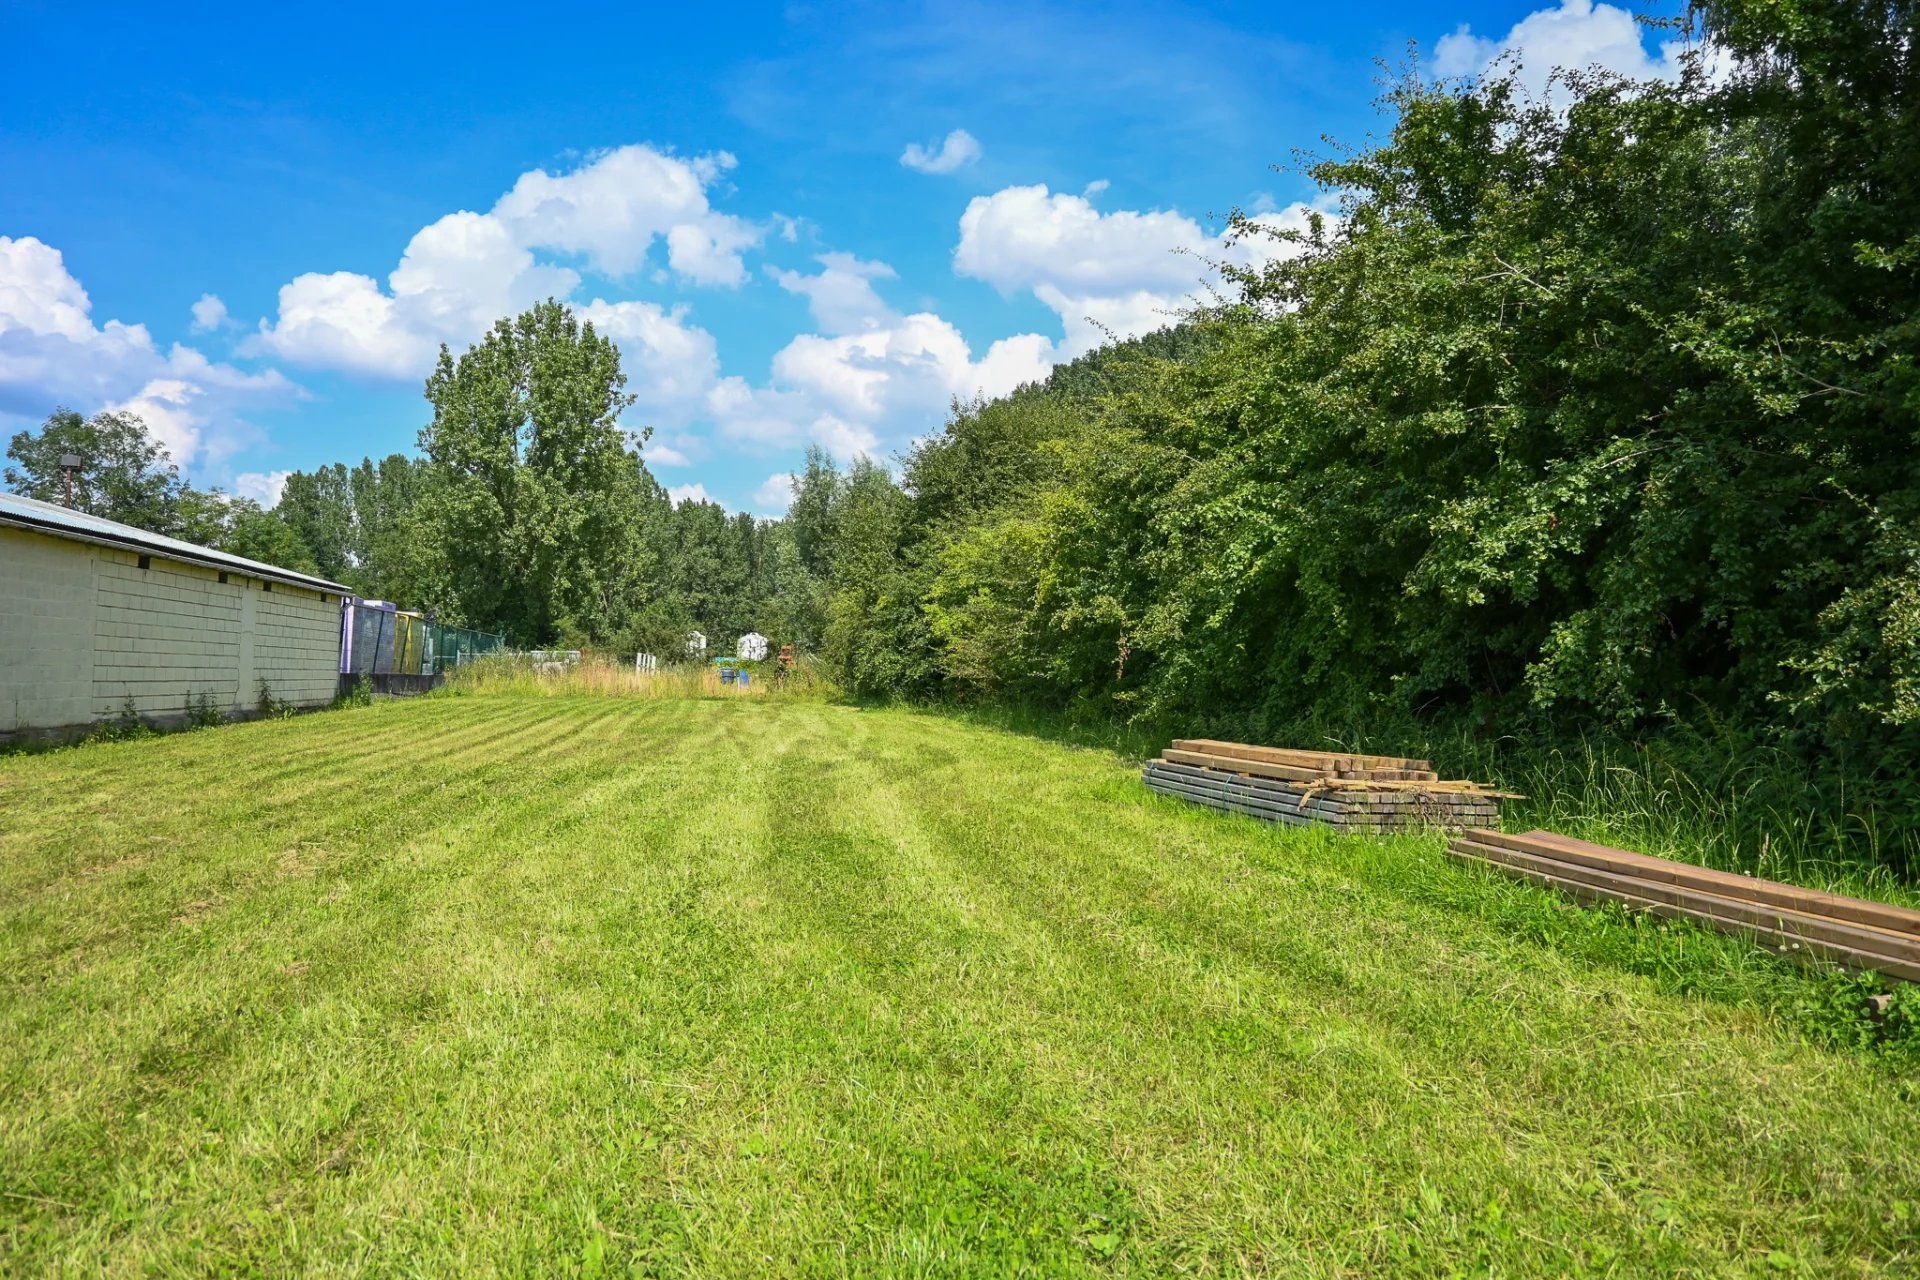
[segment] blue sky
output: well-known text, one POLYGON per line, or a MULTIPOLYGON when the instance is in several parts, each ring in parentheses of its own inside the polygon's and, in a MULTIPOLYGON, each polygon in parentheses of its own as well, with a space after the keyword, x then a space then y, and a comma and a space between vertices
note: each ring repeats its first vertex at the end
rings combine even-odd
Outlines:
POLYGON ((1291 166, 1295 152, 1378 132, 1379 61, 1400 66, 1416 41, 1427 70, 1467 75, 1512 45, 1531 68, 1599 63, 1636 76, 1672 74, 1674 52, 1607 4, 1277 5, 578 6, 529 18, 522 7, 202 8, 13 4, 0 11, 0 431, 37 424, 55 405, 140 411, 196 478, 270 499, 276 473, 411 448, 428 413, 419 388, 438 342, 470 343, 493 317, 551 293, 570 299, 619 340, 637 403, 626 422, 655 429, 648 460, 664 484, 758 512, 784 508, 782 479, 809 443, 888 459, 939 424, 952 396, 1004 390, 1113 333, 1164 325, 1206 282, 1208 260, 1264 251, 1217 238, 1233 207, 1288 225, 1317 194, 1291 166))

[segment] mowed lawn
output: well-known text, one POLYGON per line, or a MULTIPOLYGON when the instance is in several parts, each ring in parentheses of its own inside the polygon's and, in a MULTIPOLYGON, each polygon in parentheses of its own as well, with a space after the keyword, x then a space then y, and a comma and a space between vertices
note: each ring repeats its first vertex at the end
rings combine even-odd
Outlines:
MULTIPOLYGON (((0 761, 0 1274, 977 1275, 1915 1274, 1920 1268, 1920 1088, 1871 1055, 1824 1050, 1749 1004, 1693 995, 1512 925, 1546 900, 1445 863, 1436 838, 1375 841, 1267 828, 1148 795, 1129 761, 939 716, 821 704, 471 696, 428 699, 0 761)), ((1646 944, 1677 966, 1745 964, 1736 945, 1680 931, 1646 944)))

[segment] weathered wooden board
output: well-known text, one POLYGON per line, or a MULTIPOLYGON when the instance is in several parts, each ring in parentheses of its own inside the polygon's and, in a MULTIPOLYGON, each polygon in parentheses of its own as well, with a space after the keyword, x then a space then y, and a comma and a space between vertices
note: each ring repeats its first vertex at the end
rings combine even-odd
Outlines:
POLYGON ((1514 799, 1513 793, 1502 792, 1480 783, 1463 780, 1413 781, 1386 778, 1372 779, 1346 778, 1301 767, 1186 750, 1171 746, 1162 755, 1166 761, 1281 781, 1310 783, 1329 791, 1401 791, 1419 794, 1460 794, 1514 799))
POLYGON ((1163 752, 1163 758, 1173 762, 1279 780, 1302 782, 1324 781, 1329 777, 1324 771, 1308 766, 1283 764, 1200 752, 1174 747, 1163 752))
POLYGON ((1551 888, 1581 902, 1615 902, 1659 916, 1694 920, 1724 932, 1744 935, 1781 949, 1790 957, 1812 956, 1858 970, 1871 971, 1909 981, 1920 981, 1920 965, 1898 957, 1820 939, 1790 936, 1773 927, 1754 923, 1712 906, 1713 895, 1699 895, 1695 905, 1681 905, 1646 896, 1650 884, 1639 887, 1638 891, 1606 889, 1551 872, 1496 862, 1473 851, 1450 846, 1447 852, 1450 858, 1551 888))
POLYGON ((1536 829, 1523 834, 1487 833, 1486 842, 1505 848, 1545 854, 1561 860, 1730 897, 1828 917, 1892 931, 1920 935, 1920 911, 1712 869, 1583 841, 1536 829))
POLYGON ((1320 772, 1369 769, 1431 771, 1432 766, 1429 761, 1400 757, 1270 747, 1206 739, 1175 740, 1173 746, 1178 749, 1309 768, 1320 772))
POLYGON ((1485 832, 1454 841, 1452 848, 1508 867, 1525 868, 1611 892, 1630 894, 1678 907, 1701 910, 1740 921, 1754 927, 1774 930, 1790 940, 1827 942, 1920 965, 1920 935, 1883 930, 1815 914, 1681 886, 1499 846, 1484 839, 1485 832))

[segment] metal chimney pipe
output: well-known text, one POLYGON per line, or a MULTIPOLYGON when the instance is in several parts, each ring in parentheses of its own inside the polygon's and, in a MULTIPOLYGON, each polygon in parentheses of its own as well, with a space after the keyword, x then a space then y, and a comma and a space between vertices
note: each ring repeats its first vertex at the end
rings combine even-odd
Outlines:
POLYGON ((81 455, 70 453, 63 453, 59 459, 59 464, 64 474, 65 482, 65 505, 70 509, 74 509, 74 496, 73 491, 74 473, 84 467, 85 461, 81 455))

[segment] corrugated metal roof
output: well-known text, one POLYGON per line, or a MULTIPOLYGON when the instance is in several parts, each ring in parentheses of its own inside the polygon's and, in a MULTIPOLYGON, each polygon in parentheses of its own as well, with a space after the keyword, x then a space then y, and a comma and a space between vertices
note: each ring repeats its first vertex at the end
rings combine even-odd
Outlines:
POLYGON ((0 523, 25 528, 51 535, 154 554, 179 561, 245 573, 251 576, 343 595, 350 589, 329 580, 157 534, 131 526, 12 493, 0 492, 0 523))

